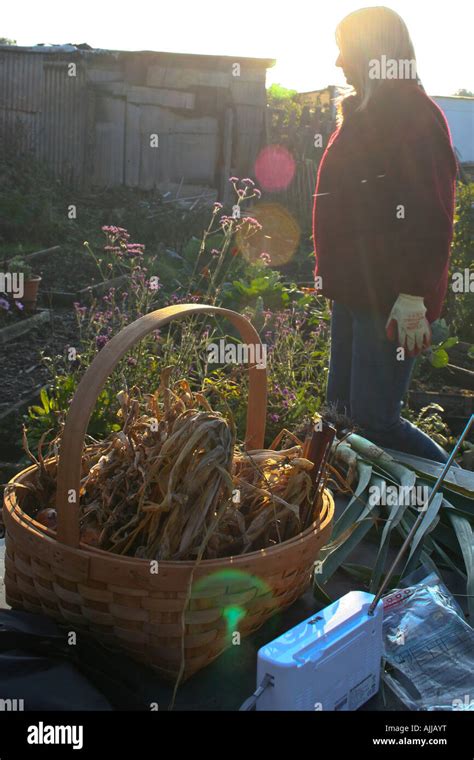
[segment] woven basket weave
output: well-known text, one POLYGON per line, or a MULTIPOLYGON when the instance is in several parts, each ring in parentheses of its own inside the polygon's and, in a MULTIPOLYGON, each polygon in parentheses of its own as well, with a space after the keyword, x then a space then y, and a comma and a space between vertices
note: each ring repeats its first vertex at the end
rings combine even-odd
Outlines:
MULTIPOLYGON (((54 534, 21 510, 22 489, 6 489, 3 513, 6 532, 5 583, 7 601, 12 607, 45 614, 78 630, 88 631, 104 643, 124 649, 135 659, 154 666, 167 679, 175 678, 181 666, 184 634, 185 679, 216 658, 231 642, 235 630, 244 636, 258 629, 274 612, 291 604, 307 587, 315 560, 330 535, 335 503, 328 491, 323 494, 312 526, 300 535, 271 548, 233 557, 195 562, 160 561, 157 575, 151 573, 149 560, 118 556, 81 543, 79 533, 79 504, 69 503, 68 493, 79 493, 82 453, 88 421, 99 393, 111 371, 131 346, 145 335, 177 318, 196 313, 221 314, 227 317, 239 331, 244 342, 255 344, 260 340, 251 324, 240 315, 229 310, 201 305, 179 305, 155 311, 126 327, 103 348, 89 367, 77 389, 64 428, 58 462, 57 493, 58 531, 54 534), (192 591, 188 606, 184 609, 192 573, 192 591)), ((250 367, 246 446, 249 450, 263 447, 266 410, 266 370, 250 367)), ((27 484, 36 468, 31 466, 10 481, 27 484)))

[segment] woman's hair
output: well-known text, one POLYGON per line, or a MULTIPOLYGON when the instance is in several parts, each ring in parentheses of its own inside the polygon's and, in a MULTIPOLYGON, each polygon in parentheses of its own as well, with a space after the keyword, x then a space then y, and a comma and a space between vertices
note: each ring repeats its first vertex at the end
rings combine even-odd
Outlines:
MULTIPOLYGON (((387 7, 379 6, 360 9, 346 16, 336 27, 336 40, 346 67, 349 67, 354 80, 352 84, 360 100, 356 110, 360 111, 366 108, 372 97, 384 80, 383 67, 389 60, 395 61, 401 78, 409 78, 420 83, 416 73, 416 61, 414 49, 406 24, 398 14, 387 7), (377 68, 380 63, 379 74, 377 77, 377 68)), ((396 76, 388 76, 385 78, 399 78, 396 76)))

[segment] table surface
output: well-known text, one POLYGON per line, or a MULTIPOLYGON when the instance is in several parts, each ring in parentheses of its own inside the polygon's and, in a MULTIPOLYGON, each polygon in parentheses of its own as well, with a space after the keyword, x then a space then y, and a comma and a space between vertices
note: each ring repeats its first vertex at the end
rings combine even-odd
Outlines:
MULTIPOLYGON (((240 645, 231 647, 212 663, 180 686, 175 705, 176 710, 237 710, 244 700, 252 694, 256 687, 256 661, 259 648, 291 628, 321 608, 321 603, 316 602, 310 589, 288 609, 275 615, 255 633, 241 640, 240 645)), ((143 684, 145 699, 159 704, 160 708, 166 709, 171 699, 172 687, 157 678, 151 670, 149 682, 143 684)), ((364 710, 389 711, 407 709, 387 687, 382 687, 376 696, 359 709, 364 710)), ((324 588, 334 601, 350 591, 358 588, 356 581, 343 571, 338 571, 324 588)), ((351 553, 350 562, 367 566, 373 566, 377 545, 369 540, 365 540, 351 553)), ((3 578, 4 572, 4 538, 0 542, 0 607, 6 608, 3 578)), ((443 575, 443 579, 451 590, 456 593, 456 580, 452 577, 443 575)), ((336 515, 340 514, 347 502, 344 498, 336 497, 336 515)), ((392 547, 389 551, 388 561, 392 562, 396 552, 392 547)))

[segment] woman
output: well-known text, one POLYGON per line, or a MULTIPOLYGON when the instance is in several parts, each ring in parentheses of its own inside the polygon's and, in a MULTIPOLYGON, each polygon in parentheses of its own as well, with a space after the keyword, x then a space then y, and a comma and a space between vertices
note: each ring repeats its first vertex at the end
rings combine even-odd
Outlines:
POLYGON ((453 228, 456 162, 446 121, 439 107, 426 95, 416 75, 415 53, 405 23, 395 12, 381 6, 359 10, 344 18, 335 32, 340 54, 336 62, 355 91, 341 102, 342 122, 329 140, 318 171, 313 220, 313 229, 316 258, 316 288, 333 301, 330 364, 326 401, 347 414, 369 439, 380 445, 445 462, 446 452, 421 431, 400 416, 403 397, 407 391, 416 355, 431 343, 430 323, 439 317, 447 287, 449 254, 453 228))

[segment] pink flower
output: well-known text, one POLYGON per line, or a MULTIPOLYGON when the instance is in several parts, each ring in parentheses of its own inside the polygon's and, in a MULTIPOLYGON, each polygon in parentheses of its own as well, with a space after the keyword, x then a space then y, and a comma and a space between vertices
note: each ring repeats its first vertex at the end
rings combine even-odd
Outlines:
POLYGON ((262 226, 258 220, 252 217, 244 217, 242 221, 243 223, 247 223, 250 227, 255 228, 255 232, 256 231, 262 230, 262 226))

